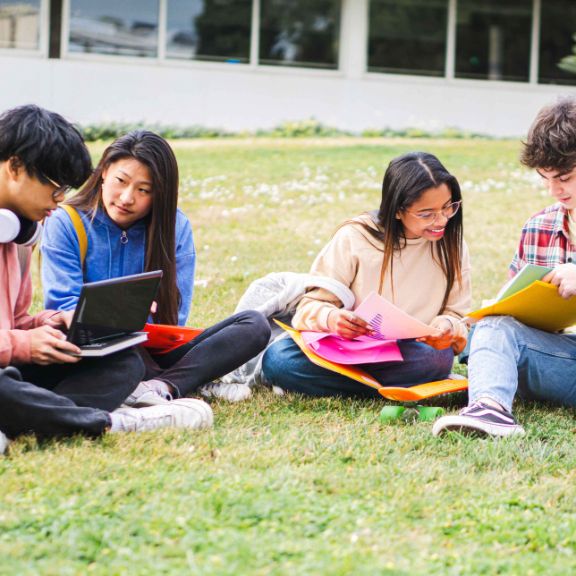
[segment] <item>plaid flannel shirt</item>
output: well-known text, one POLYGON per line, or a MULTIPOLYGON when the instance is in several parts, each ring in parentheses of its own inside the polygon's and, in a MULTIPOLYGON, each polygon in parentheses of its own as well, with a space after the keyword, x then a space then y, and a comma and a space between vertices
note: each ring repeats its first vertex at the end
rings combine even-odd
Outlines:
POLYGON ((509 273, 512 277, 525 265, 529 263, 543 266, 554 267, 561 264, 572 262, 576 262, 576 246, 571 244, 568 229, 568 214, 566 209, 558 203, 544 209, 530 218, 523 227, 521 237, 518 248, 509 268, 509 273))

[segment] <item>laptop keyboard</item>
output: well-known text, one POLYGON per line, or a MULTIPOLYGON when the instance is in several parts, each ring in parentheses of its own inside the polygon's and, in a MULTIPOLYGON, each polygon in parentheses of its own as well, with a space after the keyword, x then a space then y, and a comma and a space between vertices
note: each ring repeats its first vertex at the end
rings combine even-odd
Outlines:
POLYGON ((89 350, 97 350, 105 348, 117 342, 125 340, 127 336, 123 335, 121 336, 107 339, 95 342, 83 344, 80 345, 82 349, 89 350))

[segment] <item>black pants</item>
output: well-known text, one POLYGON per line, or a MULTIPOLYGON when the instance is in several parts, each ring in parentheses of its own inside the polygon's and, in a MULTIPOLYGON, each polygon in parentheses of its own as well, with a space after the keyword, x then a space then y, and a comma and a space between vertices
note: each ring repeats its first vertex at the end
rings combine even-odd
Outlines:
POLYGON ((177 396, 185 396, 195 391, 201 386, 234 370, 255 356, 265 348, 270 339, 270 327, 267 320, 262 314, 251 310, 238 313, 205 330, 193 340, 166 354, 150 355, 145 348, 139 348, 146 367, 146 379, 156 379, 166 382, 174 388, 177 396))
POLYGON ((142 361, 135 350, 128 350, 100 358, 86 358, 75 364, 56 364, 48 366, 30 365, 0 369, 0 431, 11 437, 31 432, 42 437, 68 435, 81 432, 93 436, 101 435, 110 424, 109 412, 115 410, 136 387, 143 377, 144 369, 142 361))

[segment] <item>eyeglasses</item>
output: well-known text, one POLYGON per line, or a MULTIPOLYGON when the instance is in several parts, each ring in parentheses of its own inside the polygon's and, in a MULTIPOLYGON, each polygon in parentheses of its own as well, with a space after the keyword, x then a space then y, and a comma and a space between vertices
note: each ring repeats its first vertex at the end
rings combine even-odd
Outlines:
POLYGON ((403 210, 407 213, 412 214, 417 218, 426 223, 434 223, 437 219, 440 214, 444 216, 445 218, 450 219, 457 213, 462 203, 462 200, 452 203, 437 211, 428 210, 422 211, 417 211, 403 210))
POLYGON ((51 184, 56 187, 52 193, 52 197, 54 201, 62 200, 72 189, 72 186, 66 185, 61 185, 56 182, 47 176, 43 174, 43 178, 47 180, 51 184))

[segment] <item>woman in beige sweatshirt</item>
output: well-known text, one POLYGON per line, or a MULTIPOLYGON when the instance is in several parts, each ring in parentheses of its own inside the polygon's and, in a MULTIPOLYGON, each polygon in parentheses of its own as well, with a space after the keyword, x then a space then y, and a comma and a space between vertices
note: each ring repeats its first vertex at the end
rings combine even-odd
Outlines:
MULTIPOLYGON (((380 210, 362 215, 344 223, 320 253, 313 264, 311 273, 336 279, 353 290, 356 307, 374 290, 409 314, 436 329, 435 336, 398 342, 404 361, 367 364, 359 366, 384 385, 412 385, 444 378, 450 373, 454 356, 465 347, 467 331, 462 319, 469 309, 471 301, 470 268, 468 251, 462 235, 461 190, 456 178, 449 173, 435 156, 417 151, 393 159, 385 172, 380 210)), ((267 381, 275 386, 316 396, 339 395, 379 396, 376 391, 344 376, 317 366, 308 360, 293 340, 288 338, 277 342, 268 348, 263 360, 263 372, 267 381)), ((301 299, 292 324, 297 329, 334 333, 345 338, 353 338, 370 333, 370 327, 352 312, 344 309, 341 302, 331 293, 322 289, 314 289, 301 299)))

